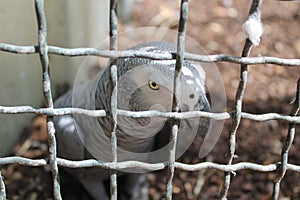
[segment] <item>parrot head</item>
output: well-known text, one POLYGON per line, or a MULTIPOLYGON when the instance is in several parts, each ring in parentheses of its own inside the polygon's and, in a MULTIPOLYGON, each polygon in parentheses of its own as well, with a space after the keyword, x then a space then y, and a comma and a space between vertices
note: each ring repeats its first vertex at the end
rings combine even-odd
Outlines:
MULTIPOLYGON (((142 111, 157 110, 163 112, 171 112, 174 92, 174 79, 176 60, 155 60, 143 58, 121 58, 114 61, 118 68, 118 108, 123 110, 134 111, 142 111)), ((210 111, 210 106, 205 94, 205 73, 201 65, 190 61, 184 61, 180 76, 180 112, 195 111, 210 111)), ((146 137, 156 134, 164 126, 166 119, 158 117, 144 118, 132 118, 120 116, 117 122, 124 131, 124 132, 131 133, 136 136, 140 134, 146 137)), ((168 53, 176 51, 176 46, 168 43, 159 42, 159 43, 154 42, 152 43, 144 43, 143 46, 133 48, 143 51, 168 53)))

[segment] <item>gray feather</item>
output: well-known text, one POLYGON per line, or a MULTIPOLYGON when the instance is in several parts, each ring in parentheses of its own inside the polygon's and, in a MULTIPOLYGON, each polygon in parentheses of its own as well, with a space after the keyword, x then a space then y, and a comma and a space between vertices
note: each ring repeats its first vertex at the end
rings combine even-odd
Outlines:
MULTIPOLYGON (((156 93, 146 93, 149 89, 147 84, 142 84, 140 87, 138 82, 147 79, 147 69, 151 75, 151 70, 158 70, 158 74, 154 74, 153 78, 161 81, 160 90, 164 89, 168 92, 169 88, 172 88, 175 64, 175 61, 161 61, 142 58, 119 58, 111 63, 116 65, 118 69, 118 78, 120 84, 118 103, 118 108, 132 111, 147 110, 154 104, 162 104, 167 111, 171 111, 170 109, 172 92, 159 99, 159 93, 156 98, 156 93), (130 72, 139 68, 143 69, 135 76, 130 76, 130 72), (121 78, 128 76, 130 80, 121 78)), ((98 159, 99 151, 94 151, 89 145, 109 145, 110 129, 109 118, 83 118, 86 116, 72 116, 58 116, 54 117, 58 149, 58 156, 68 159, 75 160, 82 160, 92 158, 98 159), (96 133, 89 135, 90 131, 96 133)), ((88 109, 99 109, 110 110, 110 91, 111 87, 109 81, 110 71, 109 68, 100 73, 91 81, 68 92, 55 102, 55 108, 72 107, 76 107, 88 109)), ((145 125, 149 124, 149 119, 145 119, 120 118, 120 124, 117 129, 118 146, 127 151, 132 151, 138 153, 151 151, 155 148, 157 149, 166 144, 164 141, 168 141, 170 125, 166 123, 160 127, 157 134, 144 138, 135 136, 135 132, 139 133, 134 126, 127 126, 126 123, 145 125)), ((205 75, 201 66, 188 61, 184 61, 185 72, 182 76, 182 111, 200 110, 205 111, 210 111, 210 106, 205 94, 205 75)), ((68 169, 67 171, 79 180, 88 193, 94 198, 108 199, 108 195, 103 182, 109 178, 107 170, 94 169, 68 169)), ((124 192, 118 194, 120 199, 147 199, 147 196, 141 187, 141 180, 145 181, 144 175, 136 174, 128 174, 124 172, 120 172, 117 174, 124 177, 124 184, 118 184, 119 190, 124 192)), ((167 52, 176 53, 176 46, 170 43, 158 42, 150 42, 135 46, 131 49, 136 50, 160 53, 167 52)), ((207 119, 197 119, 191 122, 198 122, 198 127, 190 127, 198 130, 198 135, 205 135, 209 129, 211 122, 207 119)), ((190 133, 185 133, 178 137, 178 141, 192 140, 195 135, 187 135, 190 133)), ((187 127, 195 125, 187 121, 182 125, 187 127)), ((106 155, 105 159, 109 160, 111 155, 110 153, 103 150, 106 155)), ((160 122, 152 119, 154 124, 160 122)), ((178 149, 182 148, 179 141, 178 149)), ((122 155, 121 151, 118 155, 122 155)))

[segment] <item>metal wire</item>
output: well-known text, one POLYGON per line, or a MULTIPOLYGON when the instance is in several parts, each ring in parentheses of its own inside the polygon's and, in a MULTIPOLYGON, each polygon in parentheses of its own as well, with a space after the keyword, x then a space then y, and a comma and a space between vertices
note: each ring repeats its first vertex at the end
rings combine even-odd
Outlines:
MULTIPOLYGON (((168 53, 161 53, 143 52, 135 50, 127 50, 117 51, 105 50, 101 50, 94 48, 65 48, 54 46, 48 45, 48 53, 57 55, 66 56, 97 56, 107 58, 113 58, 111 59, 126 57, 134 57, 147 58, 161 60, 166 60, 175 59, 175 55, 168 53)), ((255 65, 260 64, 271 64, 285 66, 289 66, 293 67, 296 66, 300 66, 300 59, 289 59, 274 57, 265 56, 251 57, 242 57, 231 55, 220 54, 212 55, 201 55, 189 53, 184 53, 184 59, 189 60, 200 62, 229 62, 239 64, 255 65)), ((31 54, 38 53, 38 46, 22 46, 3 43, 0 43, 0 50, 6 52, 20 54, 31 54)))
MULTIPOLYGON (((117 137, 116 133, 117 125, 117 66, 115 65, 111 65, 110 68, 111 73, 110 74, 110 83, 111 89, 110 93, 111 99, 110 98, 111 106, 111 116, 110 120, 111 132, 111 147, 112 151, 113 161, 115 164, 117 161, 117 137)), ((117 0, 111 0, 110 3, 110 50, 117 50, 117 34, 118 30, 117 23, 117 16, 116 12, 117 6, 117 0)), ((115 200, 117 200, 117 171, 115 170, 110 170, 110 199, 115 200)))
MULTIPOLYGON (((282 150, 281 157, 281 163, 278 169, 277 177, 276 177, 274 182, 272 198, 273 200, 277 200, 279 197, 279 195, 280 183, 284 176, 286 172, 287 168, 288 160, 288 156, 289 150, 293 142, 295 134, 295 123, 289 123, 288 132, 288 134, 282 150)), ((293 107, 290 113, 290 116, 295 116, 298 114, 300 107, 300 78, 299 78, 297 86, 296 99, 294 103, 293 107)))
MULTIPOLYGON (((246 64, 241 64, 240 79, 240 80, 236 94, 235 109, 231 130, 229 136, 229 153, 227 161, 228 165, 231 165, 235 156, 236 140, 236 134, 241 120, 242 104, 243 98, 245 91, 247 83, 248 73, 248 65, 246 64)), ((226 172, 224 178, 224 182, 221 193, 221 199, 223 200, 227 200, 227 196, 230 184, 231 176, 231 172, 226 172)), ((242 52, 242 57, 247 57, 250 53, 253 46, 253 43, 249 40, 251 39, 247 38, 242 52)), ((261 2, 261 0, 253 0, 252 3, 249 13, 249 17, 255 13, 256 12, 260 12, 258 8, 261 2)))
MULTIPOLYGON (((182 0, 181 2, 180 15, 178 31, 177 44, 177 48, 176 61, 174 79, 173 94, 172 111, 178 113, 180 109, 180 103, 181 105, 180 98, 181 91, 180 78, 181 71, 183 64, 184 60, 185 44, 185 39, 187 22, 188 14, 188 0, 182 0)), ((175 159, 176 151, 177 137, 180 124, 180 120, 176 119, 172 121, 172 130, 170 136, 169 159, 169 164, 167 174, 167 182, 165 194, 163 199, 172 200, 172 184, 174 175, 175 167, 175 159)))
POLYGON ((4 199, 5 200, 6 199, 6 195, 5 186, 2 175, 1 174, 1 170, 0 173, 0 196, 1 200, 4 199))
MULTIPOLYGON (((110 13, 110 50, 101 50, 93 48, 64 48, 47 45, 47 31, 43 0, 35 0, 36 13, 38 24, 38 46, 22 46, 0 43, 0 50, 4 52, 19 54, 39 54, 43 71, 43 88, 44 96, 47 108, 35 108, 28 106, 16 106, 10 107, 0 106, 0 114, 15 114, 28 113, 43 114, 47 116, 47 123, 49 150, 49 159, 31 159, 15 156, 0 158, 0 165, 17 164, 31 166, 49 166, 51 170, 53 179, 53 193, 54 199, 61 199, 58 170, 58 166, 72 168, 95 167, 110 170, 111 174, 111 199, 117 199, 117 170, 129 168, 135 168, 149 170, 158 170, 163 169, 168 166, 167 185, 164 198, 168 199, 172 199, 172 186, 174 171, 178 169, 189 171, 196 171, 204 169, 215 169, 224 172, 224 184, 220 196, 221 199, 227 199, 227 195, 230 187, 231 174, 237 171, 245 169, 262 172, 272 172, 276 171, 277 175, 274 181, 272 199, 279 199, 280 183, 287 170, 300 172, 300 166, 288 163, 288 154, 295 135, 295 124, 300 124, 300 118, 298 115, 300 102, 300 79, 299 77, 296 94, 296 100, 289 116, 275 113, 254 114, 242 112, 243 98, 247 81, 247 73, 248 65, 266 64, 270 64, 293 67, 300 66, 300 59, 288 59, 273 57, 248 57, 253 44, 249 39, 246 39, 245 45, 241 57, 221 54, 215 55, 197 55, 184 52, 185 31, 187 26, 188 4, 188 0, 182 0, 181 5, 178 34, 177 54, 141 52, 135 50, 117 51, 117 19, 116 12, 117 0, 111 0, 110 13), (176 70, 174 90, 173 112, 145 111, 139 112, 133 112, 117 109, 117 94, 115 89, 117 85, 117 66, 111 65, 111 113, 108 113, 104 110, 88 110, 77 108, 64 108, 54 109, 52 101, 48 54, 52 54, 64 56, 98 56, 113 59, 121 57, 138 57, 156 59, 176 59, 176 70), (184 59, 202 62, 228 62, 241 64, 241 69, 240 82, 236 94, 235 110, 233 112, 213 113, 198 111, 178 113, 180 104, 178 96, 180 89, 177 79, 184 59), (52 120, 52 116, 76 114, 99 117, 111 116, 111 143, 113 155, 113 162, 104 162, 93 160, 72 161, 56 157, 55 129, 52 120), (117 128, 117 115, 129 116, 134 118, 145 117, 152 117, 157 116, 167 118, 173 122, 173 126, 170 138, 172 145, 170 145, 170 154, 168 162, 155 164, 136 161, 130 161, 118 162, 116 149, 117 145, 116 126, 117 128), (175 154, 177 134, 180 119, 186 119, 192 117, 206 117, 216 120, 233 119, 231 129, 229 136, 229 152, 227 164, 223 164, 210 162, 205 162, 194 164, 185 164, 175 161, 175 154), (281 162, 265 165, 247 162, 232 163, 235 156, 236 135, 239 124, 242 119, 247 119, 258 121, 281 120, 289 123, 288 132, 281 154, 281 162)), ((253 0, 249 13, 249 16, 258 11, 261 0, 253 0)), ((5 199, 6 195, 4 182, 0 172, 0 199, 5 199)))
MULTIPOLYGON (((0 106, 0 114, 15 114, 28 113, 41 114, 51 116, 56 116, 73 114, 77 114, 89 116, 94 117, 103 117, 107 116, 107 112, 104 110, 89 110, 78 108, 34 108, 30 106, 13 106, 15 107, 0 106)), ((129 111, 117 109, 117 115, 125 116, 134 118, 157 117, 167 118, 174 119, 184 119, 198 117, 203 117, 210 118, 216 120, 223 120, 228 119, 232 116, 234 112, 211 113, 200 111, 193 111, 181 113, 167 112, 163 112, 154 110, 148 111, 141 111, 137 112, 133 111, 129 111)), ((253 114, 249 113, 241 112, 241 118, 248 119, 256 121, 260 121, 279 120, 287 122, 300 123, 300 116, 290 116, 282 114, 273 113, 259 114, 253 114)))
MULTIPOLYGON (((44 8, 44 0, 35 0, 35 6, 37 18, 38 26, 38 43, 39 49, 38 47, 43 73, 43 89, 44 97, 46 104, 47 108, 53 108, 53 101, 51 91, 50 71, 47 44, 47 33, 46 18, 44 8)), ((53 192, 55 200, 59 200, 61 199, 59 179, 58 169, 57 162, 57 151, 55 134, 55 130, 52 116, 47 116, 47 131, 48 135, 49 153, 49 165, 52 173, 53 179, 53 188, 54 192, 53 192)))
MULTIPOLYGON (((64 159, 60 158, 57 158, 57 162, 58 166, 66 167, 71 168, 76 168, 97 167, 103 169, 107 169, 120 170, 128 168, 136 168, 148 170, 160 170, 168 166, 168 163, 149 163, 137 161, 124 161, 116 163, 110 162, 103 162, 91 159, 90 160, 74 161, 64 159)), ((206 162, 194 164, 186 164, 178 162, 174 162, 174 167, 180 169, 188 171, 196 171, 204 169, 214 169, 219 170, 225 172, 233 172, 246 169, 255 171, 266 172, 272 172, 279 168, 280 162, 267 165, 263 165, 254 163, 246 162, 241 162, 230 165, 216 163, 210 162, 206 162)), ((15 156, 9 157, 1 158, 0 163, 2 165, 13 164, 17 164, 31 166, 44 166, 48 164, 47 160, 43 159, 31 159, 15 156)), ((296 172, 300 172, 300 166, 288 163, 286 166, 286 169, 296 172)))

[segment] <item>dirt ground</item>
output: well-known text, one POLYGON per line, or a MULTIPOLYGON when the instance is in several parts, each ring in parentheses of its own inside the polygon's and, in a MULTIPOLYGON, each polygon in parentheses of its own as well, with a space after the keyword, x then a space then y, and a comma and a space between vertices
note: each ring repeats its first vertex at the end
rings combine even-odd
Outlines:
MULTIPOLYGON (((232 0, 213 0, 207 1, 189 0, 189 21, 186 34, 194 39, 210 54, 219 54, 240 55, 242 50, 245 39, 242 30, 242 26, 247 17, 250 1, 232 0)), ((273 112, 288 115, 292 107, 291 103, 295 95, 297 80, 299 76, 300 68, 276 66, 271 65, 255 65, 249 67, 249 79, 244 99, 243 111, 257 114, 273 112)), ((261 6, 264 34, 258 47, 253 48, 251 56, 274 56, 284 58, 300 58, 300 3, 294 2, 283 2, 272 0, 264 1, 261 6)), ((240 162, 244 161, 265 164, 279 162, 282 147, 286 137, 288 124, 280 121, 256 122, 243 119, 237 133, 236 151, 237 157, 233 162, 240 162)), ((7 165, 1 172, 5 181, 8 199, 52 199, 51 175, 48 168, 32 167, 13 165, 7 165)), ((176 169, 173 185, 173 199, 217 199, 223 183, 223 173, 219 171, 210 169, 197 172, 188 172, 176 169)), ((148 26, 163 27, 176 30, 177 28, 179 2, 172 0, 157 0, 145 1, 137 1, 133 10, 132 19, 129 24, 121 26, 120 30, 129 30, 135 28, 148 26)), ((272 193, 273 181, 276 176, 275 172, 269 173, 264 173, 247 170, 241 170, 233 177, 228 195, 229 199, 270 199, 272 193)), ((44 117, 40 116, 33 121, 32 126, 24 130, 24 136, 16 147, 16 154, 35 158, 47 156, 44 128, 44 117), (36 141, 30 143, 31 148, 20 149, 24 141, 36 141)), ((212 151, 203 159, 199 159, 197 155, 197 146, 192 147, 178 160, 185 163, 197 163, 207 160, 219 163, 225 163, 225 156, 228 152, 228 136, 232 120, 227 119, 221 136, 212 151)), ((230 63, 220 62, 216 64, 222 76, 227 96, 227 111, 233 110, 235 94, 239 79, 239 65, 230 63)), ((282 181, 280 195, 280 199, 300 199, 300 174, 288 171, 282 181)), ((155 172, 148 175, 151 184, 149 195, 150 199, 159 199, 165 187, 164 172, 155 172)), ((289 154, 289 163, 300 165, 300 137, 296 128, 296 135, 289 154)))

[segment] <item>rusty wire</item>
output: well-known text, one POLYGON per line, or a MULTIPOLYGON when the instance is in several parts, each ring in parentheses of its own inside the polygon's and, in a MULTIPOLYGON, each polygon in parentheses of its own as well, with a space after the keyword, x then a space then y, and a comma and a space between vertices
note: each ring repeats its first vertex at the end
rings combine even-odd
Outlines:
MULTIPOLYGON (((22 46, 0 43, 0 50, 4 52, 19 54, 39 54, 43 71, 43 90, 47 108, 35 108, 28 106, 16 106, 10 107, 0 106, 0 114, 15 114, 28 113, 43 114, 47 116, 47 123, 49 150, 49 159, 32 159, 16 156, 6 157, 0 158, 0 165, 15 164, 34 166, 44 166, 49 165, 53 176, 53 193, 54 199, 61 199, 58 170, 58 166, 72 168, 95 167, 111 170, 111 199, 117 199, 117 170, 129 168, 136 168, 148 170, 158 170, 163 169, 168 166, 167 183, 165 194, 165 199, 172 199, 172 184, 175 169, 180 169, 188 171, 196 171, 204 169, 215 169, 224 172, 224 183, 220 197, 222 199, 227 199, 227 194, 230 186, 231 174, 237 171, 246 169, 263 172, 272 172, 277 171, 277 176, 274 181, 274 185, 272 197, 274 200, 279 198, 280 183, 287 170, 300 172, 300 166, 288 163, 288 154, 295 135, 295 124, 300 124, 300 117, 297 116, 299 110, 300 78, 298 81, 296 96, 296 100, 289 116, 275 113, 255 114, 242 112, 243 96, 247 82, 247 73, 248 65, 266 64, 270 64, 293 67, 300 66, 300 59, 288 59, 273 57, 248 57, 253 44, 249 39, 246 39, 245 45, 241 57, 221 54, 215 55, 197 55, 184 52, 185 29, 187 24, 188 6, 188 0, 182 0, 180 13, 177 49, 177 54, 141 52, 134 50, 117 51, 117 23, 116 10, 117 0, 111 0, 110 13, 110 50, 101 50, 94 48, 65 48, 47 45, 47 34, 46 19, 43 0, 35 0, 36 13, 38 24, 38 46, 22 46), (235 110, 232 112, 212 113, 197 111, 182 113, 178 113, 179 100, 176 96, 176 90, 181 90, 175 80, 175 92, 173 104, 173 112, 146 111, 138 112, 133 112, 117 109, 116 99, 117 95, 116 91, 111 90, 111 103, 112 111, 110 115, 104 110, 88 110, 77 108, 61 108, 57 109, 53 108, 53 102, 51 92, 51 87, 48 54, 52 54, 64 56, 98 56, 113 59, 121 57, 138 57, 156 59, 177 59, 176 72, 180 73, 180 69, 184 59, 202 62, 228 62, 241 64, 241 71, 240 82, 236 94, 235 110), (112 162, 104 162, 93 160, 72 161, 56 157, 55 129, 52 120, 52 116, 75 114, 87 115, 94 117, 103 117, 111 115, 111 140, 113 154, 113 158, 112 162), (170 152, 169 161, 164 163, 148 163, 136 161, 131 161, 117 162, 116 145, 117 138, 115 132, 117 124, 116 115, 130 116, 135 118, 159 116, 173 120, 173 126, 170 138, 174 145, 171 145, 170 152), (194 164, 185 164, 175 161, 175 155, 177 132, 179 124, 175 121, 191 117, 206 117, 216 120, 233 119, 231 130, 229 136, 229 152, 227 164, 222 164, 210 162, 205 162, 194 164), (289 122, 288 134, 282 150, 281 158, 281 162, 265 165, 247 162, 234 163, 236 135, 241 119, 249 119, 257 121, 280 120, 289 122)), ((252 5, 249 12, 249 16, 257 11, 262 0, 253 0, 252 5)), ((116 78, 117 71, 116 66, 111 65, 111 82, 114 87, 117 83, 116 78)), ((5 187, 0 170, 0 198, 6 199, 5 187)))

